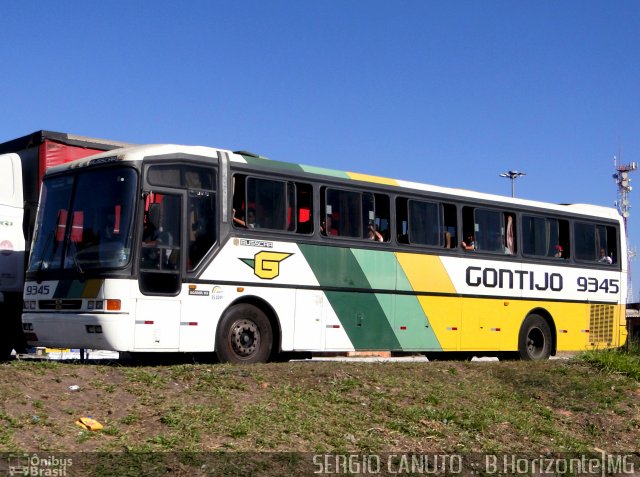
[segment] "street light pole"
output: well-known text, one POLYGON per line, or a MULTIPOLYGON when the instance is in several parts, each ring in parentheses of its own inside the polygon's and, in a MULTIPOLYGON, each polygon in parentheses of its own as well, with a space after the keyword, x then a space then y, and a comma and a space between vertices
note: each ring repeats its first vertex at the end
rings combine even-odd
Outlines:
POLYGON ((515 198, 515 179, 516 179, 522 176, 526 175, 526 173, 517 171, 507 171, 509 172, 499 174, 500 177, 507 178, 511 180, 511 187, 512 191, 511 196, 515 198))

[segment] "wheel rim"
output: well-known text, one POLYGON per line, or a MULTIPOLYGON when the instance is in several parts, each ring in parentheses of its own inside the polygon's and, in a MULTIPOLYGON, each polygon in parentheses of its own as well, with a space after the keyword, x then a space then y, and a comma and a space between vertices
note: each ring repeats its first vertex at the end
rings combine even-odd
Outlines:
POLYGON ((543 354, 545 346, 545 338, 543 332, 538 328, 532 328, 529 332, 527 336, 527 349, 529 356, 535 358, 540 356, 543 354))
POLYGON ((233 325, 230 332, 230 339, 233 350, 238 356, 247 357, 254 353, 259 346, 260 342, 260 332, 258 327, 253 321, 247 320, 238 320, 233 325))

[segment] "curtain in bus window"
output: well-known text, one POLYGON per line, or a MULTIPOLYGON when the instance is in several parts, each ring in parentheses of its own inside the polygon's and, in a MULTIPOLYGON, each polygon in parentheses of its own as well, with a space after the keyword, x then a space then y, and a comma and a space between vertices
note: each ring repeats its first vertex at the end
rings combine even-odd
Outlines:
POLYGON ((616 263, 618 259, 618 247, 617 232, 615 227, 610 226, 606 226, 607 248, 607 254, 611 259, 611 263, 616 263))
POLYGON ((596 233, 596 237, 597 251, 598 263, 611 264, 615 261, 615 257, 613 257, 613 242, 611 249, 608 242, 609 235, 607 231, 611 228, 603 225, 595 225, 596 233))
POLYGON ((586 261, 597 261, 597 254, 596 250, 598 244, 596 238, 596 229, 593 224, 589 224, 577 222, 574 225, 575 249, 576 259, 586 261))
POLYGON ((511 254, 515 254, 516 250, 515 251, 514 231, 513 216, 509 214, 506 215, 507 220, 506 231, 506 248, 511 254))
POLYGON ((326 210, 327 228, 329 228, 329 235, 338 235, 350 237, 361 237, 361 196, 358 192, 327 189, 326 199, 327 205, 326 210))
POLYGON ((263 228, 281 230, 286 230, 287 204, 287 196, 286 183, 282 181, 277 181, 255 178, 249 178, 247 181, 247 192, 248 214, 253 210, 255 214, 255 221, 252 228, 263 228))
POLYGON ((420 201, 409 200, 409 242, 415 244, 441 246, 441 238, 440 209, 439 204, 420 201))
POLYGON ((476 250, 499 252, 504 252, 505 248, 504 232, 502 224, 502 218, 500 212, 478 209, 476 209, 475 214, 476 250))
POLYGON ((523 216, 523 252, 528 255, 543 257, 553 257, 556 251, 555 247, 558 243, 558 222, 554 219, 547 219, 539 217, 523 216))
POLYGON ((296 188, 294 182, 287 182, 287 191, 288 197, 287 201, 286 224, 286 230, 291 231, 295 231, 296 227, 296 216, 295 212, 296 204, 296 188))
POLYGON ((362 193, 362 217, 363 225, 362 223, 363 238, 367 239, 371 238, 371 239, 375 238, 374 231, 376 226, 375 221, 375 203, 373 194, 369 193, 362 193), (371 228, 371 237, 369 236, 370 232, 370 226, 371 228))
POLYGON ((562 246, 560 240, 559 221, 555 219, 547 219, 548 240, 547 255, 549 257, 557 257, 559 252, 558 246, 562 246))

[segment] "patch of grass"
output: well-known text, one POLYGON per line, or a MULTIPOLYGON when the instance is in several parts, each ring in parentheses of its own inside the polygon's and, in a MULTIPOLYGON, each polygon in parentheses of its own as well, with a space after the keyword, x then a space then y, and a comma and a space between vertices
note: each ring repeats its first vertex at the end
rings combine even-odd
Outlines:
POLYGON ((61 365, 58 361, 54 360, 44 360, 40 361, 16 361, 12 363, 12 367, 19 369, 28 369, 32 373, 39 375, 49 374, 53 371, 61 369, 61 365))
POLYGON ((139 413, 135 411, 133 411, 128 414, 122 418, 120 420, 121 423, 127 425, 133 425, 139 422, 140 422, 141 418, 139 413))
POLYGON ((38 450, 55 446, 60 451, 100 450, 105 452, 400 452, 410 450, 418 453, 591 451, 595 446, 615 453, 635 447, 640 439, 639 383, 625 374, 605 372, 583 360, 490 363, 463 362, 401 363, 339 363, 339 362, 274 363, 258 366, 206 365, 135 366, 135 367, 60 364, 41 376, 41 366, 33 374, 25 364, 0 368, 0 450, 38 450), (74 416, 93 415, 106 426, 101 432, 80 431, 73 424, 74 416), (84 392, 68 393, 62 384, 62 396, 68 396, 68 401, 54 401, 53 396, 60 395, 61 384, 77 372, 82 383, 88 384, 84 392), (20 393, 12 395, 18 382, 20 393))
POLYGON ((633 344, 628 349, 622 348, 606 350, 599 350, 587 351, 579 355, 578 359, 604 371, 608 373, 616 373, 626 375, 640 382, 640 346, 633 344))
POLYGON ((166 383, 167 378, 153 368, 126 368, 125 373, 129 381, 133 383, 140 384, 150 387, 159 387, 166 383))

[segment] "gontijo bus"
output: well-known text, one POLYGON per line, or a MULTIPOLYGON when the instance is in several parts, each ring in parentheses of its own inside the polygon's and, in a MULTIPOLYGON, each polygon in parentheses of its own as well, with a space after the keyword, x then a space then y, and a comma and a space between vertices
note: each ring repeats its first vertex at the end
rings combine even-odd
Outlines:
POLYGON ((560 351, 621 346, 625 339, 626 245, 620 216, 615 209, 586 205, 557 205, 280 162, 247 153, 192 146, 152 145, 119 149, 50 169, 45 176, 24 296, 23 328, 31 345, 115 350, 129 352, 215 352, 223 362, 264 362, 286 352, 340 352, 356 350, 387 350, 400 353, 468 352, 518 356, 524 359, 544 359, 560 351))

